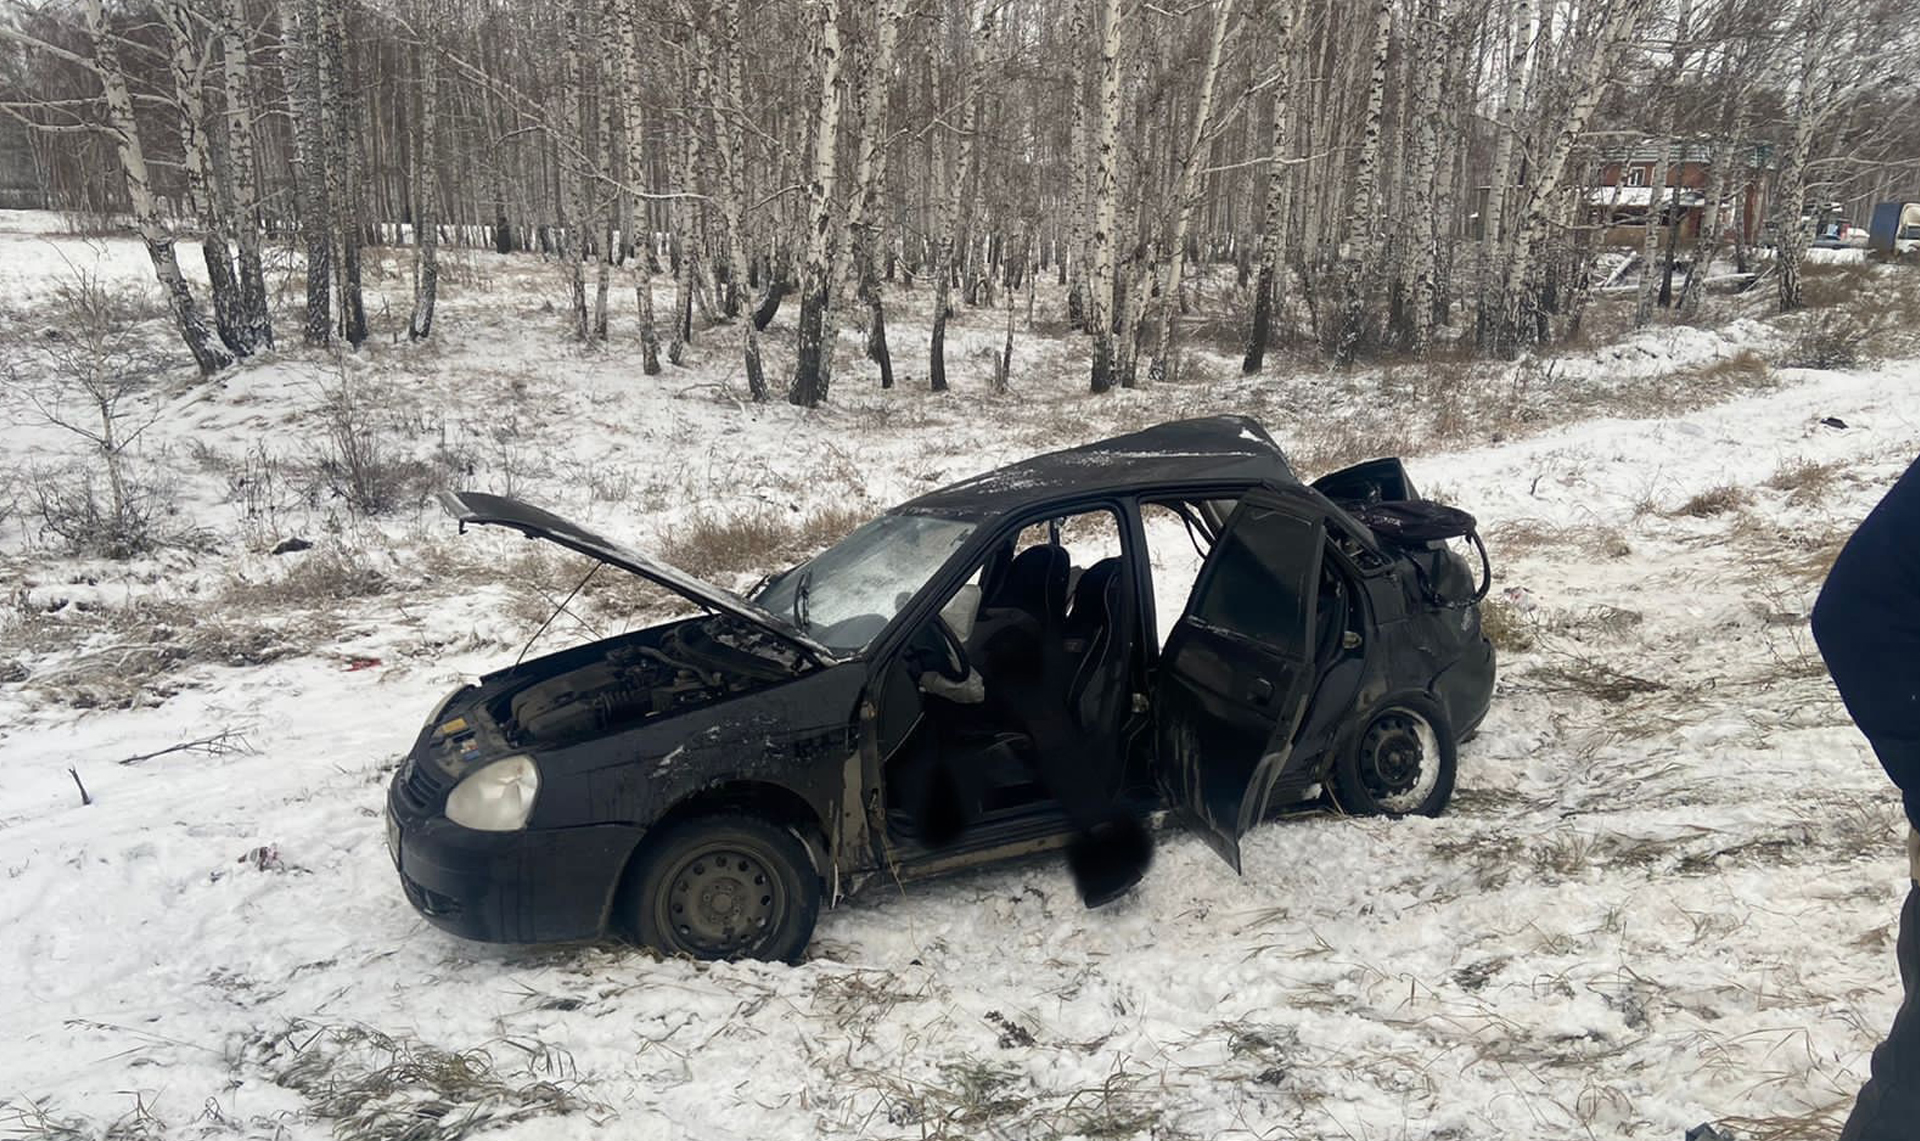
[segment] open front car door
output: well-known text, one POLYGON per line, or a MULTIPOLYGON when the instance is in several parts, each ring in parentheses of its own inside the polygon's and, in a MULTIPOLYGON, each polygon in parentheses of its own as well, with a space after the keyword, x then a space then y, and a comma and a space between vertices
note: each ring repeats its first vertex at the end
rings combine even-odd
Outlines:
POLYGON ((1239 838, 1266 814, 1268 796, 1290 755, 1291 743, 1314 687, 1313 623, 1324 540, 1324 523, 1267 492, 1254 490, 1239 502, 1202 567, 1185 612, 1166 640, 1156 683, 1157 772, 1164 796, 1237 872, 1241 869, 1239 838))

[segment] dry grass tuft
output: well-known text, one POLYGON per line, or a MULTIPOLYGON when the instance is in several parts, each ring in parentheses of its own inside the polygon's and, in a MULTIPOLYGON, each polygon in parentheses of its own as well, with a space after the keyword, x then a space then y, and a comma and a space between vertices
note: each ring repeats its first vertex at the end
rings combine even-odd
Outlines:
POLYGON ((1789 504, 1796 506, 1806 506, 1819 502, 1829 491, 1841 467, 1839 463, 1822 463, 1801 459, 1797 459, 1782 464, 1764 485, 1772 490, 1787 493, 1789 504))
POLYGON ((196 665, 255 666, 310 652, 337 626, 332 618, 311 615, 299 622, 278 621, 270 625, 227 615, 209 615, 204 607, 175 602, 143 602, 127 607, 78 615, 74 621, 35 623, 32 648, 43 653, 55 646, 86 647, 65 655, 57 668, 34 671, 28 683, 45 698, 79 709, 130 709, 157 705, 183 688, 170 677, 196 665))
POLYGON ((804 516, 763 508, 729 516, 703 517, 665 532, 663 556, 667 562, 701 578, 724 583, 743 575, 766 571, 806 557, 840 539, 869 517, 872 512, 861 504, 827 507, 804 516))
POLYGON ((1500 598, 1490 597, 1482 601, 1479 608, 1482 631, 1501 652, 1520 652, 1532 649, 1537 644, 1538 626, 1534 620, 1500 598))
POLYGON ((403 1137, 413 1141, 451 1141, 520 1121, 569 1114, 594 1107, 576 1094, 572 1059, 561 1047, 525 1038, 505 1038, 466 1050, 449 1051, 406 1036, 394 1036, 360 1025, 322 1026, 295 1019, 289 1029, 263 1045, 277 1084, 305 1096, 310 1117, 330 1122, 335 1139, 357 1141, 403 1137), (495 1053, 514 1059, 515 1064, 503 1067, 495 1053))
POLYGON ((1736 485, 1720 485, 1697 493, 1673 511, 1671 515, 1698 518, 1715 517, 1740 508, 1751 502, 1751 493, 1736 485))
POLYGON ((1581 694, 1614 704, 1662 692, 1670 688, 1664 682, 1623 671, 1594 657, 1568 654, 1536 669, 1532 677, 1546 691, 1581 694))
POLYGON ((1684 386, 1703 385, 1709 393, 1733 392, 1762 386, 1768 381, 1771 373, 1770 365, 1762 355, 1750 348, 1699 367, 1677 378, 1676 383, 1684 386))

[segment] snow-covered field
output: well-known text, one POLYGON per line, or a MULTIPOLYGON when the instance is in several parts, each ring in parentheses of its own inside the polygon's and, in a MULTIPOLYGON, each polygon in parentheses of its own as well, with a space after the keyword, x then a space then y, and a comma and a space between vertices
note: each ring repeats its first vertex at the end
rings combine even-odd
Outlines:
MULTIPOLYGON (((881 393, 844 333, 831 405, 813 412, 743 403, 728 329, 698 333, 689 367, 641 376, 622 308, 613 352, 587 353, 561 340, 558 271, 531 258, 455 255, 434 343, 404 344, 405 260, 373 267, 375 339, 346 359, 291 346, 204 384, 175 369, 139 402, 138 474, 168 488, 170 545, 124 563, 64 554, 33 517, 35 480, 88 454, 11 385, 0 423, 0 870, 0 1131, 22 1136, 583 1137, 607 1127, 633 1137, 1670 1138, 1714 1118, 1750 1139, 1830 1136, 1897 1000, 1891 930, 1905 877, 1897 801, 1818 668, 1805 615, 1835 546, 1920 446, 1920 358, 1833 371, 1781 368, 1801 329, 1726 308, 1714 329, 1660 329, 1515 365, 1404 361, 1343 374, 1281 356, 1265 378, 1240 379, 1235 345, 1197 332, 1179 384, 1086 398, 1081 345, 1053 326, 1058 295, 1041 293, 1041 328, 1017 335, 1012 395, 985 392, 1005 313, 964 313, 948 341, 954 393, 924 394, 925 291, 892 299, 898 389, 881 393), (1239 878, 1194 837, 1168 832, 1145 884, 1116 906, 1086 913, 1057 862, 873 892, 825 916, 804 965, 666 963, 614 945, 517 951, 457 942, 419 921, 400 895, 382 839, 382 790, 435 696, 517 654, 579 571, 513 538, 456 535, 419 491, 438 481, 517 494, 743 583, 829 539, 856 515, 1013 458, 1159 420, 1218 409, 1261 416, 1308 474, 1365 454, 1408 451, 1417 481, 1481 517, 1496 559, 1504 679, 1483 733, 1463 750, 1455 808, 1437 820, 1285 819, 1249 836, 1239 878), (342 412, 404 474, 394 510, 371 521, 350 509, 327 472, 342 412), (226 747, 117 762, 226 732, 226 747)), ((0 215, 0 295, 10 363, 35 369, 52 285, 74 264, 145 289, 137 245, 42 236, 45 219, 0 215)), ((666 603, 599 580, 537 650, 658 618, 666 603)), ((1869 289, 1914 290, 1911 270, 1853 271, 1869 289)))

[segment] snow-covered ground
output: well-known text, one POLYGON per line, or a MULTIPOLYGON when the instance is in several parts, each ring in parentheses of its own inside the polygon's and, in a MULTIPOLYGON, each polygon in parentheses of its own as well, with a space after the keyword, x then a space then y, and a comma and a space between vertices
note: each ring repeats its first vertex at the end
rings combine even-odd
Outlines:
MULTIPOLYGON (((486 1126, 497 1136, 874 1137, 1672 1138, 1711 1118, 1750 1138, 1817 1136, 1842 1114, 1897 1000, 1891 930, 1905 877, 1896 799, 1826 683, 1805 626, 1824 560, 1920 446, 1920 360, 1825 372, 1777 367, 1797 332, 1729 309, 1714 329, 1661 329, 1514 365, 1402 362, 1344 374, 1279 357, 1266 377, 1241 380, 1231 339, 1195 334, 1179 383, 1087 398, 1081 345, 1050 324, 1058 295, 1042 292, 1039 329, 1017 335, 1012 395, 985 392, 1005 313, 967 312, 948 339, 954 393, 923 393, 925 291, 892 299, 898 389, 882 393, 845 333, 831 404, 813 412, 743 403, 728 330, 699 333, 689 367, 641 376, 622 319, 615 352, 585 353, 561 340, 558 274, 534 259, 455 254, 434 343, 404 344, 404 253, 370 269, 376 336, 356 357, 289 348, 204 384, 175 371, 142 401, 138 473, 171 489, 173 544, 125 563, 63 555, 32 518, 34 472, 88 459, 77 441, 9 392, 0 470, 0 832, 0 1128, 25 1136, 456 1136, 486 1126), (1463 754, 1455 808, 1437 820, 1284 819, 1249 836, 1239 878, 1193 836, 1169 832, 1142 888, 1109 909, 1084 912, 1057 862, 880 890, 826 915, 804 965, 666 963, 618 946, 515 950, 459 943, 419 921, 399 893, 381 836, 384 783, 438 694, 517 653, 579 571, 510 537, 458 536, 418 492, 435 481, 516 493, 644 545, 715 560, 727 586, 800 556, 856 515, 1025 454, 1164 419, 1218 409, 1261 416, 1308 474, 1366 454, 1405 450, 1422 488, 1476 512, 1490 533, 1506 653, 1493 714, 1463 754), (396 510, 371 522, 348 509, 323 469, 345 390, 361 434, 413 468, 396 510), (234 748, 118 761, 226 731, 234 748), (268 554, 295 535, 312 549, 268 554)), ((0 214, 0 321, 43 337, 48 289, 74 263, 145 288, 133 243, 44 236, 34 220, 0 214)), ((656 619, 668 603, 600 580, 535 649, 656 619)), ((30 341, 3 350, 31 369, 30 341)))

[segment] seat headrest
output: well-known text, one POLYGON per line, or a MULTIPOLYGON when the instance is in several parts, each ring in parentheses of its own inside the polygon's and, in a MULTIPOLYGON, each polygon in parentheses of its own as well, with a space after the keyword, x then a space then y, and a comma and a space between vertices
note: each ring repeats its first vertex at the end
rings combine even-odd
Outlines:
POLYGON ((1042 544, 1020 552, 1011 562, 987 606, 1019 608, 1044 619, 1056 619, 1064 615, 1068 577, 1071 567, 1070 557, 1063 548, 1049 544, 1042 544))
POLYGON ((1108 608, 1117 602, 1122 563, 1119 557, 1109 557, 1093 564, 1082 573, 1074 590, 1068 625, 1071 629, 1086 629, 1111 619, 1108 608))

